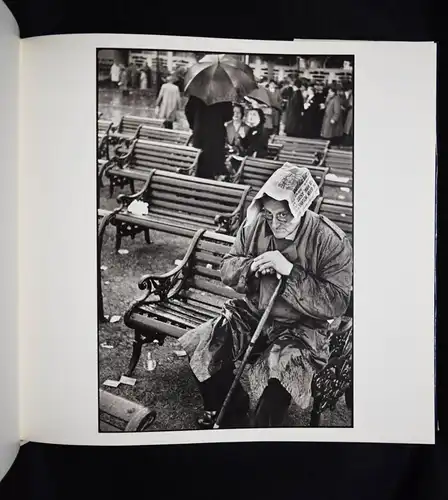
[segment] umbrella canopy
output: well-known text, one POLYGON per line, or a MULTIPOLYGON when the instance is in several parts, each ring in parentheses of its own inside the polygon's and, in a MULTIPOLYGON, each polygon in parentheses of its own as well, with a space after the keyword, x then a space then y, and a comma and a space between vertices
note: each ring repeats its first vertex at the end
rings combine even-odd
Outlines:
POLYGON ((277 102, 272 93, 268 91, 265 87, 259 86, 247 95, 247 96, 257 101, 262 104, 265 104, 266 106, 273 107, 281 111, 281 105, 277 102))
POLYGON ((236 58, 228 55, 223 54, 221 55, 207 55, 198 62, 188 69, 185 79, 185 91, 190 95, 197 97, 209 105, 221 102, 231 102, 248 94, 257 87, 252 70, 249 66, 236 58))

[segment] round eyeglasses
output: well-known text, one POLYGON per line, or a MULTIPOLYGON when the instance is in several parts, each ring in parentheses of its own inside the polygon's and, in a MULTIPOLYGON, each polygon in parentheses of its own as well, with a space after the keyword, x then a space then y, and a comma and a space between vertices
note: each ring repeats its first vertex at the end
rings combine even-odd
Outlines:
POLYGON ((292 217, 292 215, 288 212, 284 211, 279 213, 275 215, 270 212, 263 210, 263 213, 262 211, 264 217, 268 222, 272 222, 275 218, 278 222, 285 223, 290 221, 292 217))

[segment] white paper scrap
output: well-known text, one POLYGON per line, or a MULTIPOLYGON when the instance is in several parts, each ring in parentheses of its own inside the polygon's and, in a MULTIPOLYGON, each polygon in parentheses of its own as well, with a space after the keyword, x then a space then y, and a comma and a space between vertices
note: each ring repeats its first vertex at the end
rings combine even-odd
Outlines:
POLYGON ((107 381, 103 382, 103 385, 111 387, 118 387, 120 385, 120 381, 110 380, 105 380, 107 381))
POLYGON ((119 382, 127 385, 134 386, 137 380, 137 379, 125 376, 126 375, 122 375, 119 382))

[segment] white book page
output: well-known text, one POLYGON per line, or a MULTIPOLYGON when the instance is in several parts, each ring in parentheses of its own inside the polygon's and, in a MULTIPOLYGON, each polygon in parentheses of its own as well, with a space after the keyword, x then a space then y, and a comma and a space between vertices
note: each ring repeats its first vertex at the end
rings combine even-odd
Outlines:
POLYGON ((327 41, 272 42, 119 35, 72 35, 23 40, 21 159, 21 199, 24 207, 21 222, 21 244, 26 254, 21 262, 21 437, 28 440, 64 444, 128 445, 235 441, 317 441, 434 443, 434 229, 436 124, 435 120, 436 52, 434 43, 337 42, 327 41), (355 89, 354 254, 355 268, 354 335, 354 426, 350 428, 251 429, 208 431, 203 430, 105 434, 98 432, 98 364, 96 282, 96 51, 97 47, 173 50, 206 50, 219 53, 294 54, 354 54, 356 70, 355 89))
POLYGON ((0 337, 0 399, 1 403, 0 434, 0 481, 6 473, 17 454, 19 446, 18 382, 18 214, 18 117, 20 40, 18 27, 14 18, 3 2, 0 2, 0 65, 1 69, 0 88, 0 140, 2 180, 0 188, 0 216, 3 235, 2 241, 0 283, 1 290, 0 313, 1 320, 0 337))

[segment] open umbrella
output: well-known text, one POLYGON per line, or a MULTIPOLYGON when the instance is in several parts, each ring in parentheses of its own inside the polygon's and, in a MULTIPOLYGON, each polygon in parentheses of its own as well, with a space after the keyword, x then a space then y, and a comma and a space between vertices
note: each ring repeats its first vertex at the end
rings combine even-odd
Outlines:
POLYGON ((268 91, 265 87, 259 86, 251 92, 246 96, 257 101, 258 102, 267 106, 275 108, 281 111, 281 105, 274 97, 272 93, 268 91))
POLYGON ((197 97, 209 105, 221 102, 231 102, 246 95, 257 88, 257 85, 252 70, 249 66, 233 56, 223 54, 221 55, 207 55, 198 62, 188 69, 185 79, 185 91, 190 95, 197 97))

